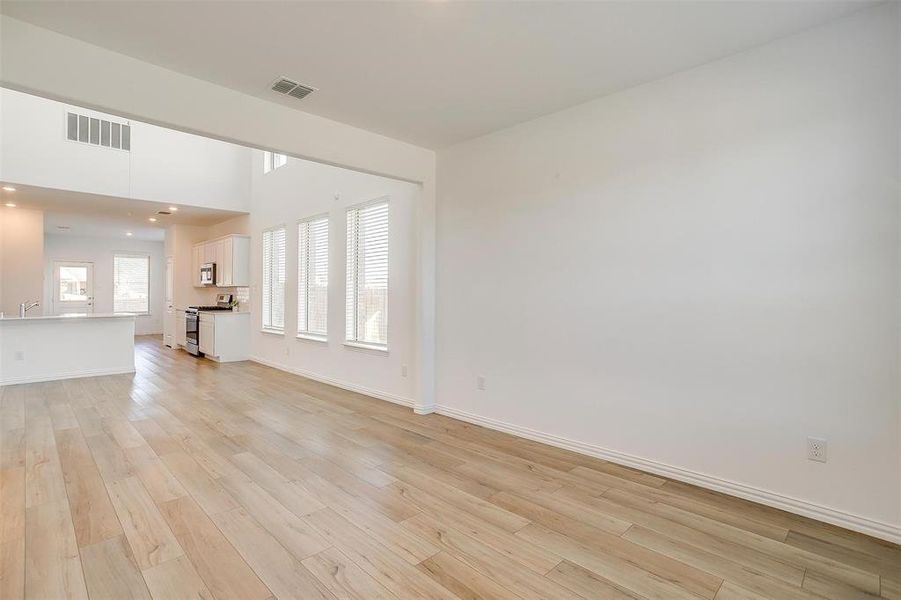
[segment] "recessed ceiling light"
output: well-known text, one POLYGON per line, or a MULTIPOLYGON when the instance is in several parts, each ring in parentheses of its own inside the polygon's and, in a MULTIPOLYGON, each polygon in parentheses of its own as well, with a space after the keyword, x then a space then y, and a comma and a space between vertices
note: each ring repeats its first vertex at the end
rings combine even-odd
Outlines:
POLYGON ((170 206, 168 211, 175 212, 179 210, 178 207, 172 206, 170 206))
POLYGON ((150 217, 148 220, 151 222, 155 222, 158 220, 154 217, 150 217))
POLYGON ((10 192, 15 192, 16 190, 16 188, 11 186, 3 186, 2 190, 10 192))
POLYGON ((126 232, 126 236, 130 236, 129 237, 133 235, 133 233, 129 231, 130 232, 126 232))
POLYGON ((14 208, 17 206, 16 204, 11 202, 8 202, 4 205, 7 207, 14 208))

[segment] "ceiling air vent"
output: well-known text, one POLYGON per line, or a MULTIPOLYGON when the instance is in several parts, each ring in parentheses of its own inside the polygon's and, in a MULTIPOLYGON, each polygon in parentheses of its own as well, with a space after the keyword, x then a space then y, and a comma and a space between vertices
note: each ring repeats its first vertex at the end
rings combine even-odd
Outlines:
POLYGON ((279 93, 291 96, 298 99, 302 99, 317 89, 315 88, 304 85, 287 78, 281 77, 273 83, 271 89, 279 93))
POLYGON ((169 215, 173 214, 169 211, 163 210, 161 210, 157 212, 157 214, 167 216, 165 215, 169 215))

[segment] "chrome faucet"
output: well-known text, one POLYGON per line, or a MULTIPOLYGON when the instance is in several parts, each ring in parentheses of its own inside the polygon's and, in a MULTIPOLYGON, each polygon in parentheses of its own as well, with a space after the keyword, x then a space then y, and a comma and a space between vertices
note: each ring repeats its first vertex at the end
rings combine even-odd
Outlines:
POLYGON ((40 305, 38 301, 35 301, 30 303, 20 303, 19 308, 19 318, 25 318, 27 311, 40 305))

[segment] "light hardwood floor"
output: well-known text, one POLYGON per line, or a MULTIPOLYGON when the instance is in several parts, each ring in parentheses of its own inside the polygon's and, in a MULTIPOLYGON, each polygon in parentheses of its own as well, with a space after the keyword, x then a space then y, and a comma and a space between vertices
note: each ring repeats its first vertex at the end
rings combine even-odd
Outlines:
POLYGON ((407 598, 717 598, 901 598, 901 547, 762 506, 439 416, 414 416, 410 410, 251 363, 219 365, 164 348, 158 338, 138 338, 136 375, 80 379, 0 388, 0 540, 0 598, 212 598, 245 600, 272 598, 402 599, 407 598))

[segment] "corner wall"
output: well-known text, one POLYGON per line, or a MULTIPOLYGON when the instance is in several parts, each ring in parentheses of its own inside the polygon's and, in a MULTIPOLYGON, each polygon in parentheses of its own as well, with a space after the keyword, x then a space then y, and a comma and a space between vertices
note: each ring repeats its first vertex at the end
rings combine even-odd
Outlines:
POLYGON ((753 50, 449 148, 439 153, 437 352, 437 397, 440 412, 648 469, 901 541, 899 406, 899 132, 898 6, 884 5, 753 50), (806 460, 806 437, 827 438, 828 463, 806 460), (486 390, 477 390, 476 376, 486 377, 486 390))

